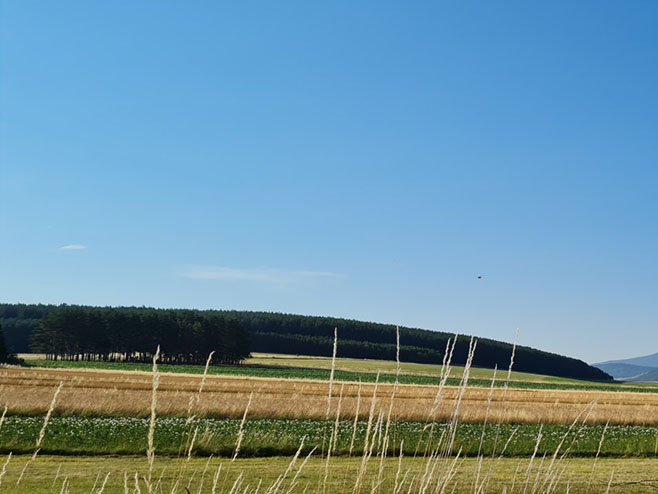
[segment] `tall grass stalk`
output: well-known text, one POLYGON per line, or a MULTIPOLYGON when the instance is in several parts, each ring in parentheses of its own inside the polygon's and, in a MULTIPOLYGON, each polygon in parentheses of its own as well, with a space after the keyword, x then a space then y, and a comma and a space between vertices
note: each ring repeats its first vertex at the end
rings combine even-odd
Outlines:
POLYGON ((523 493, 526 494, 528 488, 532 470, 533 463, 538 451, 539 446, 541 442, 543 435, 542 437, 543 423, 540 427, 537 438, 534 450, 529 462, 526 472, 526 476, 525 485, 523 493))
POLYGON ((606 493, 607 494, 609 493, 611 488, 614 476, 614 468, 611 472, 610 478, 607 486, 606 493))
POLYGON ((496 448, 498 443, 502 422, 503 422, 506 410, 506 401, 512 370, 514 365, 515 355, 518 337, 518 328, 517 328, 511 354, 510 361, 508 368, 506 379, 504 384, 499 415, 492 453, 492 457, 494 457, 496 453, 496 448))
POLYGON ((439 383, 432 407, 428 415, 427 421, 430 422, 434 420, 436 413, 441 402, 442 393, 450 376, 452 369, 451 365, 453 354, 458 337, 456 333, 455 336, 447 341, 440 373, 439 383))
POLYGON ((190 397, 187 413, 187 424, 191 423, 195 418, 192 412, 193 412, 194 408, 198 407, 202 393, 207 377, 210 364, 214 355, 215 351, 211 351, 207 359, 199 386, 198 391, 194 395, 190 397))
POLYGON ((384 467, 390 441, 390 427, 392 414, 395 402, 396 395, 399 383, 399 377, 401 369, 400 360, 400 331, 399 326, 396 326, 396 375, 392 393, 389 402, 389 406, 385 422, 386 424, 382 437, 381 432, 381 423, 380 425, 378 437, 378 447, 380 454, 380 461, 377 478, 371 490, 371 493, 378 492, 383 482, 384 467))
POLYGON ((99 470, 97 474, 93 485, 91 489, 92 494, 95 490, 101 475, 102 471, 103 470, 99 470))
POLYGON ((234 482, 229 493, 229 494, 233 494, 239 492, 242 481, 243 472, 240 472, 238 476, 234 482))
POLYGON ((379 381, 379 373, 378 371, 376 378, 370 405, 370 410, 368 418, 364 440, 364 445, 361 463, 356 476, 353 493, 357 494, 361 492, 363 478, 367 469, 367 465, 371 450, 370 441, 372 440, 370 437, 377 400, 377 393, 379 381))
POLYGON ((246 420, 247 415, 253 399, 253 392, 251 392, 240 424, 234 451, 234 454, 232 455, 231 462, 235 461, 239 453, 242 443, 244 436, 244 427, 246 420))
POLYGON ((210 455, 203 469, 199 485, 197 492, 197 494, 201 494, 205 480, 205 476, 207 472, 208 468, 213 457, 213 455, 210 455))
POLYGON ((2 485, 2 481, 6 473, 7 469, 7 467, 12 457, 12 453, 10 452, 7 457, 6 461, 3 464, 1 469, 0 470, 0 486, 2 485))
POLYGON ((56 483, 61 471, 62 464, 60 463, 56 472, 55 477, 52 484, 51 489, 51 490, 55 488, 56 483))
MULTIPOLYGON (((494 443, 492 449, 491 457, 492 461, 496 457, 497 447, 500 436, 500 432, 506 409, 506 400, 512 371, 514 364, 516 348, 518 337, 518 328, 517 328, 513 345, 506 377, 503 388, 503 391, 494 438, 494 443)), ((500 461, 516 430, 514 430, 505 444, 501 453, 498 457, 498 462, 491 461, 487 473, 483 482, 484 487, 481 492, 486 492, 495 465, 500 461)))
POLYGON ((394 481, 393 494, 397 494, 400 484, 400 476, 402 468, 403 449, 404 441, 401 441, 399 453, 398 464, 394 481))
POLYGON ((277 494, 279 490, 285 481, 288 477, 301 453, 304 444, 304 440, 302 440, 300 445, 293 457, 284 473, 279 476, 270 486, 265 492, 267 494, 277 494))
POLYGON ((460 409, 464 394, 466 391, 470 374, 470 370, 476 349, 477 343, 472 337, 469 343, 469 350, 458 392, 454 401, 454 410, 453 415, 448 427, 449 433, 449 439, 447 443, 443 455, 447 456, 451 454, 453 448, 456 435, 460 409))
POLYGON ((54 394, 49 408, 47 412, 45 417, 44 422, 38 436, 34 452, 32 457, 32 461, 35 459, 41 447, 42 442, 45 435, 46 429, 51 416, 55 408, 57 401, 58 396, 62 389, 64 383, 61 381, 54 394))
POLYGON ((349 455, 347 456, 351 457, 353 451, 357 428, 360 410, 361 400, 362 384, 360 380, 359 381, 357 396, 357 400, 355 414, 353 424, 351 440, 350 439, 349 455))
POLYGON ((480 478, 484 456, 482 453, 482 449, 484 442, 489 413, 493 396, 497 372, 497 363, 494 368, 493 376, 492 377, 490 390, 488 396, 485 416, 482 427, 482 431, 478 448, 476 470, 473 481, 472 490, 473 494, 479 494, 482 490, 484 482, 480 483, 480 478))
POLYGON ((338 329, 337 326, 334 330, 334 337, 332 353, 332 357, 329 380, 328 384, 327 403, 325 414, 323 430, 322 450, 322 454, 325 454, 326 431, 331 411, 331 407, 333 394, 333 388, 335 372, 338 338, 338 329))
POLYGON ((604 427, 598 446, 597 452, 594 459, 586 491, 586 493, 589 493, 593 479, 595 469, 602 447, 605 437, 609 425, 609 421, 604 427))
POLYGON ((331 438, 330 437, 330 442, 329 453, 334 453, 335 451, 338 438, 338 434, 340 422, 340 417, 343 399, 344 383, 341 383, 338 402, 336 412, 335 420, 331 438))
POLYGON ((470 371, 476 347, 476 342, 471 337, 467 358, 459 388, 453 403, 453 415, 442 435, 438 445, 430 456, 428 463, 429 473, 429 479, 437 485, 440 492, 442 492, 456 473, 455 468, 457 464, 457 460, 461 454, 460 450, 455 456, 454 461, 449 461, 453 451, 461 403, 466 389, 468 385, 470 371))
MULTIPOLYGON (((187 413, 185 425, 185 431, 182 435, 181 444, 179 450, 179 458, 182 451, 186 453, 186 459, 181 466, 178 472, 177 477, 171 492, 174 494, 186 471, 198 434, 198 426, 193 429, 188 427, 192 425, 196 418, 194 411, 198 407, 207 378, 209 367, 212 361, 215 351, 211 351, 207 359, 197 392, 189 398, 187 413)), ((245 415, 249 407, 249 401, 245 415)))
POLYGON ((68 477, 69 476, 65 477, 62 483, 62 488, 61 486, 60 494, 69 494, 69 482, 68 477))
MULTIPOLYGON (((433 403, 426 420, 428 424, 424 430, 429 430, 424 453, 425 458, 429 455, 436 425, 435 421, 435 417, 441 403, 442 398, 442 394, 452 370, 451 366, 453 354, 458 337, 456 333, 455 336, 447 340, 442 362, 439 378, 439 382, 433 403)), ((422 441, 418 441, 416 449, 413 456, 416 457, 422 441)))
MULTIPOLYGON (((535 488, 532 492, 536 492, 539 488, 543 492, 547 492, 547 487, 554 484, 561 471, 561 466, 574 444, 579 433, 583 428, 596 403, 595 399, 590 405, 581 411, 575 419, 572 424, 562 437, 553 454, 550 462, 544 474, 544 479, 540 487, 535 488), (581 416, 583 416, 582 425, 579 431, 573 435, 571 442, 558 459, 560 453, 565 442, 573 430, 580 421, 581 416)), ((537 476, 539 479, 539 471, 537 476)))
POLYGON ((153 357, 152 380, 152 395, 149 426, 147 438, 147 449, 148 475, 146 485, 148 494, 151 494, 152 490, 152 479, 153 465, 155 456, 154 441, 154 437, 156 418, 157 401, 158 395, 157 393, 159 384, 160 376, 157 364, 160 354, 160 347, 159 344, 153 357))
POLYGON ((62 388, 64 383, 60 382, 54 393, 51 403, 44 419, 44 422, 40 430, 36 443, 34 452, 30 459, 25 464, 17 481, 16 486, 17 488, 19 486, 24 476, 27 469, 32 462, 34 462, 41 448, 41 445, 51 416, 56 406, 58 396, 62 388))
POLYGON ((218 468, 217 468, 213 477, 213 482, 211 490, 211 494, 216 494, 217 492, 217 488, 219 480, 220 475, 222 470, 222 463, 219 463, 218 468))
POLYGON ((104 480, 100 488, 98 489, 97 494, 101 494, 103 493, 109 478, 111 474, 112 473, 108 472, 104 479, 104 480))
MULTIPOLYGON (((309 459, 313 454, 316 450, 315 446, 307 455, 298 469, 289 486, 286 494, 291 494, 293 490, 298 484, 298 478, 304 469, 309 459)), ((302 440, 302 445, 300 445, 300 452, 303 445, 304 437, 302 440)))
POLYGON ((139 483, 139 477, 137 472, 135 472, 134 479, 134 494, 141 494, 141 491, 139 483))

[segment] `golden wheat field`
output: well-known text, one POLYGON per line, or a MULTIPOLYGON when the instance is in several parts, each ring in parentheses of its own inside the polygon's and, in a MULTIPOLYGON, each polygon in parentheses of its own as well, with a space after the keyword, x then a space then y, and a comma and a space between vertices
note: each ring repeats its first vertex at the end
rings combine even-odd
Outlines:
MULTIPOLYGON (((61 414, 126 415, 146 416, 150 413, 152 376, 145 372, 24 368, 2 368, 0 372, 0 406, 6 406, 10 414, 42 414, 47 411, 55 388, 62 382, 63 386, 56 411, 61 414)), ((587 423, 635 424, 640 425, 658 424, 658 394, 569 390, 493 389, 470 387, 464 391, 460 406, 460 420, 464 422, 481 422, 489 413, 489 420, 517 423, 571 423, 584 409, 593 404, 587 423)), ((208 375, 199 399, 197 415, 211 417, 241 417, 252 394, 249 417, 287 418, 325 418, 327 411, 328 383, 319 381, 208 375)), ((447 420, 454 414, 454 399, 460 391, 458 387, 444 386, 439 406, 433 408, 437 393, 437 386, 397 385, 393 413, 397 420, 425 420, 431 415, 436 421, 447 420)), ((198 390, 200 377, 196 375, 168 374, 160 375, 157 415, 184 415, 188 409, 190 397, 198 390)), ((340 395, 341 417, 354 417, 358 410, 361 418, 369 408, 376 384, 334 383, 334 396, 340 395)), ((387 410, 394 384, 377 384, 377 406, 387 410)), ((334 398, 332 406, 337 406, 338 400, 334 398)))

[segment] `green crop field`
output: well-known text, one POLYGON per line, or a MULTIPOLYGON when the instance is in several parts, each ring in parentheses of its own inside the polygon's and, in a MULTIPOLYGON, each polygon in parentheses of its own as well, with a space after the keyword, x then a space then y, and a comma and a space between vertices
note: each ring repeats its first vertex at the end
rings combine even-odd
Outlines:
MULTIPOLYGON (((493 455, 495 443, 499 454, 504 442, 511 438, 504 452, 505 456, 532 456, 541 427, 542 439, 538 447, 538 455, 552 454, 564 438, 563 451, 568 447, 572 456, 595 456, 603 436, 600 456, 653 457, 658 453, 658 428, 638 426, 609 426, 603 435, 604 426, 592 425, 580 426, 571 430, 567 425, 489 425, 482 436, 483 424, 460 424, 457 429, 454 450, 465 456, 477 456, 482 438, 482 452, 486 455, 493 455)), ((51 417, 41 447, 42 453, 59 454, 144 454, 146 449, 149 418, 117 417, 101 418, 100 417, 51 417)), ((293 455, 304 438, 303 453, 308 453, 314 448, 319 452, 333 425, 322 421, 261 419, 245 421, 244 438, 240 451, 242 457, 293 455)), ((224 419, 197 419, 190 425, 185 418, 158 418, 155 429, 155 450, 157 454, 174 456, 180 453, 188 434, 196 428, 198 435, 192 452, 197 455, 229 456, 233 453, 240 426, 240 420, 224 419)), ((388 454, 398 454, 401 442, 406 456, 433 449, 445 428, 445 424, 436 424, 430 437, 430 428, 424 423, 400 421, 393 423, 390 430, 391 440, 388 454)), ((32 453, 44 418, 13 416, 6 419, 0 431, 0 452, 32 453)), ((352 453, 360 455, 363 450, 367 422, 339 421, 335 455, 344 456, 350 454, 351 438, 355 435, 352 453)))

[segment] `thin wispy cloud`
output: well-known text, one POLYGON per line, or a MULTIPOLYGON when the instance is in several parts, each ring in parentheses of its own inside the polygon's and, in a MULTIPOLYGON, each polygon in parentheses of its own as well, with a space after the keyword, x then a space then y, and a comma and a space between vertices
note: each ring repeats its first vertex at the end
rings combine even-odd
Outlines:
POLYGON ((266 268, 236 268, 217 266, 192 266, 183 270, 179 273, 181 277, 192 279, 207 280, 236 281, 242 281, 279 284, 284 283, 293 283, 306 280, 336 278, 344 278, 345 274, 321 271, 295 270, 289 270, 266 268))
POLYGON ((68 244, 70 245, 65 245, 59 248, 60 251, 73 251, 86 250, 87 248, 88 247, 82 244, 68 244))

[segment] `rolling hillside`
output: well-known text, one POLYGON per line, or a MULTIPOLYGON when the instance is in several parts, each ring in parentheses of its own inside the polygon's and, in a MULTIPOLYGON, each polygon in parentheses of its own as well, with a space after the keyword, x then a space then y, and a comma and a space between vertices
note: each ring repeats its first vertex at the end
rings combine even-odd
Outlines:
MULTIPOLYGON (((249 333, 249 351, 322 356, 331 356, 334 328, 338 328, 339 334, 338 356, 343 357, 394 360, 396 349, 396 329, 393 325, 334 318, 275 313, 240 311, 179 311, 215 314, 234 319, 249 333)), ((579 360, 519 345, 516 350, 514 369, 521 372, 589 380, 612 380, 610 375, 579 360)), ((49 305, 0 304, 0 321, 5 331, 10 348, 16 352, 29 352, 32 333, 42 318, 60 306, 49 305)), ((446 344, 454 334, 443 332, 401 327, 401 361, 423 363, 439 363, 443 360, 446 344)), ((477 367, 507 369, 512 351, 512 344, 483 338, 478 340, 473 365, 477 367)), ((470 336, 460 336, 454 349, 453 362, 458 365, 465 363, 467 356, 470 336)), ((135 317, 146 317, 161 309, 133 308, 113 308, 113 311, 128 312, 135 317)))

